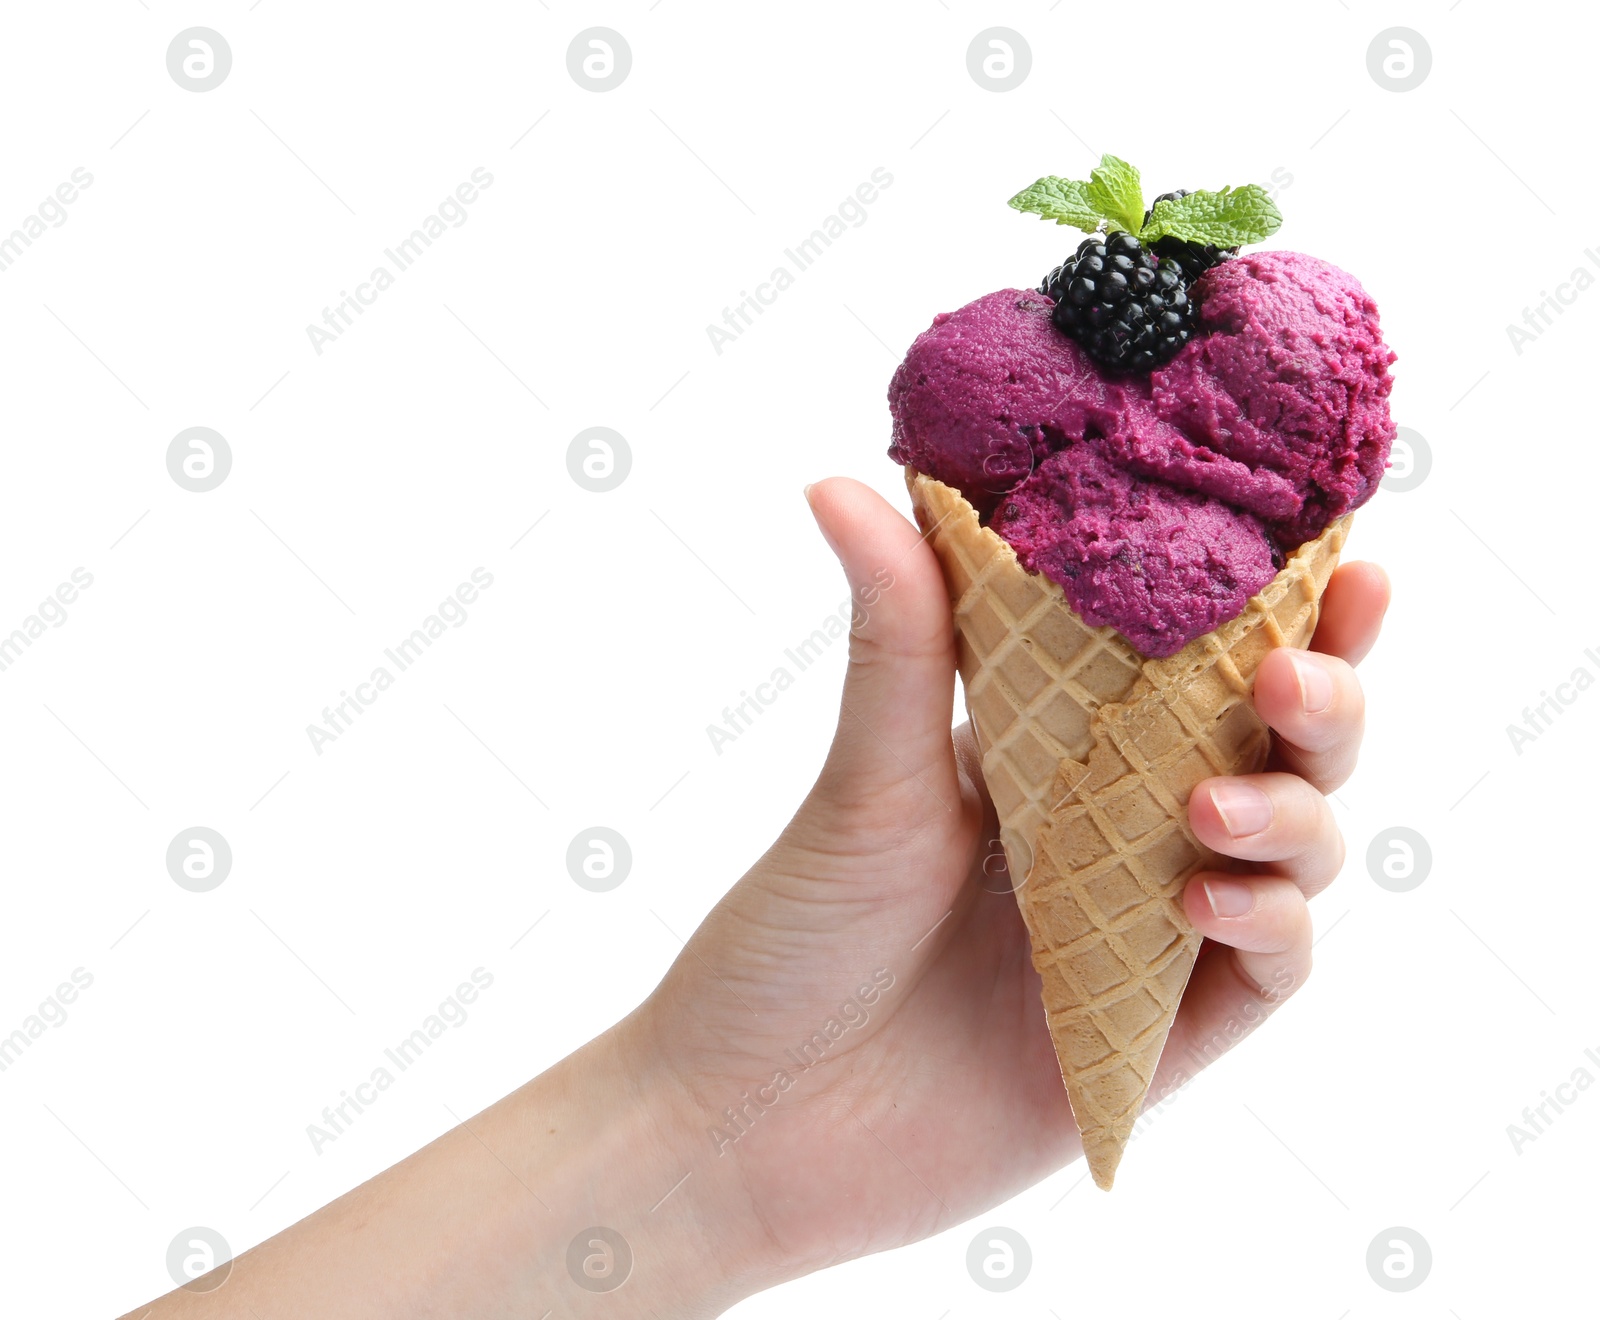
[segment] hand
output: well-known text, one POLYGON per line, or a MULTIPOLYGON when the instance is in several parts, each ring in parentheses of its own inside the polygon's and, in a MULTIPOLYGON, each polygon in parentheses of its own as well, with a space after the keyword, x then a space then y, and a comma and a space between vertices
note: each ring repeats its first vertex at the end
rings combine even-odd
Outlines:
MULTIPOLYGON (((227 1320, 246 1315, 368 1320, 399 1314, 706 1317, 786 1277, 921 1238, 1005 1199, 1081 1153, 1057 1068, 1022 921, 994 838, 996 826, 969 731, 950 732, 956 663, 951 617, 938 563, 912 526, 863 485, 833 479, 808 492, 821 529, 841 559, 859 607, 836 739, 818 781, 783 835, 710 914, 652 996, 622 1023, 431 1144, 215 1272, 209 1291, 181 1289, 134 1313, 142 1320, 227 1320)), ((1374 641, 1389 590, 1380 569, 1345 565, 1329 584, 1313 653, 1276 651, 1259 668, 1255 705, 1278 735, 1275 766, 1261 775, 1203 782, 1190 798, 1195 832, 1236 867, 1192 878, 1184 901, 1206 939, 1151 1093, 1180 1082, 1251 1030, 1304 981, 1311 957, 1306 898, 1338 873, 1343 848, 1322 795, 1350 773, 1361 731, 1361 695, 1350 667, 1374 641)))
MULTIPOLYGON (((915 528, 864 485, 836 478, 809 488, 810 505, 853 590, 858 612, 837 732, 819 779, 784 834, 711 913, 655 993, 620 1029, 679 1083, 687 1100, 682 1140, 702 1143, 689 1162, 728 1193, 727 1215, 762 1225, 765 1260, 750 1274, 764 1284, 927 1236, 1011 1196, 1082 1153, 1049 1038, 1025 928, 995 843, 996 825, 969 728, 951 731, 956 650, 941 568, 915 528)), ((1277 734, 1273 764, 1265 774, 1204 781, 1191 796, 1190 823, 1204 843, 1239 862, 1228 871, 1196 874, 1185 891, 1186 910, 1205 942, 1151 1095, 1182 1082, 1255 1027, 1305 981, 1311 962, 1307 898, 1334 880, 1344 846, 1324 796, 1352 772, 1362 729, 1362 696, 1352 666, 1374 642, 1388 598, 1387 579, 1375 565, 1347 564, 1330 581, 1312 651, 1269 654, 1256 679, 1256 709, 1277 734)))

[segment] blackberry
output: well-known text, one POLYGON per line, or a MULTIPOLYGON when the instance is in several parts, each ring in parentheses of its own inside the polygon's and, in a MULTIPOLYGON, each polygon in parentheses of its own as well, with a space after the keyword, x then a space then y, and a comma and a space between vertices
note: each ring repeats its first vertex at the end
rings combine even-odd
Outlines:
POLYGON ((1078 340, 1093 359, 1111 371, 1145 372, 1171 359, 1193 335, 1197 309, 1188 297, 1183 271, 1176 261, 1158 258, 1129 233, 1120 230, 1107 236, 1092 236, 1081 243, 1074 256, 1047 275, 1040 289, 1054 300, 1052 319, 1056 327, 1078 340))
MULTIPOLYGON (((1183 271, 1187 282, 1192 283, 1208 270, 1235 255, 1238 248, 1221 248, 1168 235, 1155 241, 1152 248, 1158 256, 1176 261, 1183 271)), ((1165 200, 1176 200, 1189 194, 1189 190, 1179 189, 1159 195, 1144 215, 1144 224, 1149 225, 1155 204, 1165 200)))

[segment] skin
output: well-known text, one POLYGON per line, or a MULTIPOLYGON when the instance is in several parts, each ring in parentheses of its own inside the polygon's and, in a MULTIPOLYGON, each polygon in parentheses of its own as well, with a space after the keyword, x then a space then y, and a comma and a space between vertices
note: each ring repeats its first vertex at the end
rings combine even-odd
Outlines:
MULTIPOLYGON (((951 731, 956 655, 950 612, 937 561, 914 527, 865 485, 834 478, 808 488, 807 498, 857 597, 857 616, 836 738, 817 782, 780 838, 708 915, 652 995, 617 1026, 473 1119, 232 1263, 225 1282, 207 1292, 179 1291, 127 1314, 140 1320, 413 1317, 712 1317, 749 1294, 837 1262, 913 1242, 1004 1201, 1082 1154, 1042 1013, 1039 979, 995 838, 995 825, 969 729, 951 731), (604 1246, 590 1245, 595 1224, 620 1232, 632 1252, 631 1274, 611 1292, 585 1291, 568 1271, 568 1244, 605 1276, 604 1246)), ((1337 876, 1345 851, 1324 796, 1352 773, 1362 730, 1363 698, 1352 667, 1375 641, 1390 592, 1381 568, 1354 562, 1333 574, 1311 651, 1270 653, 1257 674, 1254 703, 1276 735, 1272 765, 1261 775, 1204 781, 1188 806, 1196 835, 1234 862, 1228 871, 1196 874, 1184 892, 1187 913, 1206 939, 1151 1093, 1159 1098, 1255 1028, 1306 980, 1312 959, 1308 900, 1337 876)))

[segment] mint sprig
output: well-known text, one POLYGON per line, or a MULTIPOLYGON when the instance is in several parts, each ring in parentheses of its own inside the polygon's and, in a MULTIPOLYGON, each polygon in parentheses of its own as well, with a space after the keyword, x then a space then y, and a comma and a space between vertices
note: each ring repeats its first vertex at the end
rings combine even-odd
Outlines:
POLYGON ((1225 248, 1258 242, 1274 233, 1282 223, 1282 217, 1271 197, 1260 186, 1251 184, 1236 188, 1225 188, 1217 192, 1199 191, 1177 199, 1159 202, 1140 234, 1141 239, 1154 240, 1168 235, 1225 248))
POLYGON ((1139 173, 1134 167, 1114 156, 1103 155, 1099 167, 1092 171, 1087 191, 1090 201, 1103 216, 1117 227, 1136 234, 1143 223, 1144 207, 1139 173))
POLYGON ((1040 179, 1011 199, 1009 205, 1020 211, 1034 213, 1063 225, 1071 225, 1089 232, 1095 232, 1102 222, 1102 214, 1089 199, 1087 183, 1048 176, 1040 179))
POLYGON ((1264 240, 1280 228, 1283 216, 1265 190, 1254 184, 1213 191, 1198 190, 1178 199, 1158 202, 1146 223, 1140 176, 1135 167, 1107 153, 1086 182, 1046 175, 1009 200, 1010 207, 1089 232, 1126 230, 1148 244, 1167 236, 1228 249, 1264 240))

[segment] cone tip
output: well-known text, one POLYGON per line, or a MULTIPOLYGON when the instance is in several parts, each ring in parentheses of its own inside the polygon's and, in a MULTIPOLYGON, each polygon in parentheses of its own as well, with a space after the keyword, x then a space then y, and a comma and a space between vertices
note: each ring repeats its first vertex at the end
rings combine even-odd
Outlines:
POLYGON ((1126 1142, 1118 1139, 1111 1132, 1102 1130, 1094 1141, 1085 1141, 1085 1155, 1095 1183, 1102 1191, 1112 1191, 1116 1174, 1125 1150, 1126 1142))

